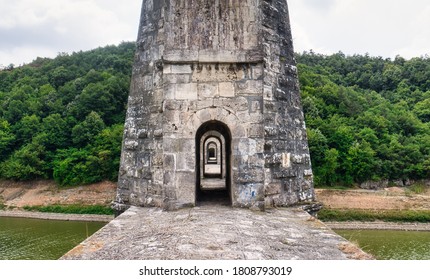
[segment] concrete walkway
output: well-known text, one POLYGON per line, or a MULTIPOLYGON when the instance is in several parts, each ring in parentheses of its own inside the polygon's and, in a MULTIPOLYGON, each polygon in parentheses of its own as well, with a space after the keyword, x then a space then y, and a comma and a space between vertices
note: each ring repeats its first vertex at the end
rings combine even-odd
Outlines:
POLYGON ((99 259, 106 260, 110 259, 181 260, 208 260, 212 259, 227 260, 269 260, 274 259, 323 260, 362 259, 371 258, 355 246, 336 234, 322 223, 312 218, 306 213, 298 209, 275 209, 264 212, 255 212, 251 210, 209 205, 205 206, 168 212, 153 208, 141 208, 133 207, 107 225, 99 231, 65 255, 61 259, 99 259))

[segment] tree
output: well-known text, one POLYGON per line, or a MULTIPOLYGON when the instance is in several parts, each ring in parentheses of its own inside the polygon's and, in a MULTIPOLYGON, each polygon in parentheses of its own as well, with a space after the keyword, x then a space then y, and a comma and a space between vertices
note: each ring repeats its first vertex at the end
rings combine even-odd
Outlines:
POLYGON ((325 160, 325 155, 328 148, 327 142, 328 143, 327 139, 322 132, 318 129, 314 129, 308 128, 307 131, 308 140, 310 153, 312 161, 314 168, 320 168, 324 162, 325 160))
POLYGON ((118 179, 118 172, 120 163, 121 147, 124 129, 123 124, 119 124, 105 129, 100 133, 96 137, 93 145, 93 149, 95 156, 96 154, 100 161, 100 170, 102 173, 103 178, 108 179, 113 181, 118 179))
POLYGON ((94 157, 90 153, 89 149, 79 149, 71 148, 66 150, 59 150, 56 156, 54 161, 53 176, 56 182, 63 186, 74 186, 80 184, 87 184, 97 182, 103 179, 100 175, 98 169, 99 167, 94 157))
POLYGON ((421 121, 426 122, 430 122, 430 98, 428 98, 418 103, 417 103, 414 108, 413 111, 418 117, 421 121))
POLYGON ((10 152, 13 144, 15 140, 15 135, 12 134, 10 124, 5 120, 0 119, 0 161, 4 159, 10 152))
POLYGON ((321 172, 320 176, 321 178, 321 182, 317 182, 317 183, 324 184, 331 186, 333 186, 337 181, 338 183, 339 178, 337 170, 339 166, 339 162, 338 161, 339 157, 339 153, 336 149, 332 148, 332 149, 326 151, 325 154, 325 161, 323 167, 321 168, 321 172))
POLYGON ((115 46, 110 46, 86 52, 81 51, 70 55, 62 53, 54 59, 45 59, 39 58, 27 65, 0 72, 0 179, 8 178, 21 180, 48 177, 53 178, 55 169, 67 181, 85 183, 106 179, 116 180, 118 170, 122 136, 122 126, 124 122, 135 44, 131 42, 115 46), (59 168, 58 162, 63 162, 64 169, 59 168), (58 151, 67 151, 66 155, 58 151))
POLYGON ((67 82, 73 79, 73 73, 70 72, 67 68, 63 66, 60 66, 58 67, 52 71, 50 71, 49 78, 50 84, 55 88, 59 88, 59 87, 64 85, 67 82))
POLYGON ((41 129, 41 133, 47 134, 43 144, 49 151, 54 151, 59 148, 67 147, 70 143, 69 130, 67 123, 59 114, 52 114, 42 120, 41 129))
POLYGON ((45 151, 44 147, 38 143, 33 142, 24 146, 20 149, 14 152, 10 158, 4 162, 0 163, 0 173, 1 177, 8 179, 21 180, 29 180, 37 178, 43 178, 47 176, 45 168, 45 162, 43 158, 45 151))
POLYGON ((95 137, 104 129, 105 125, 102 119, 97 113, 93 111, 87 116, 83 122, 79 123, 73 127, 72 132, 72 139, 73 143, 79 147, 83 147, 87 145, 94 140, 95 137))
POLYGON ((348 168, 347 173, 352 177, 354 181, 360 183, 372 179, 375 174, 376 161, 374 157, 375 153, 371 147, 370 144, 365 141, 361 142, 355 142, 350 148, 348 152, 347 159, 347 164, 348 168))
POLYGON ((30 143, 35 135, 37 135, 40 130, 40 119, 39 117, 35 115, 30 115, 32 116, 25 116, 14 126, 14 130, 16 135, 16 139, 19 145, 30 143))
POLYGON ((430 133, 430 101, 430 58, 416 58, 409 60, 398 57, 393 60, 360 55, 348 56, 340 53, 328 56, 310 52, 297 55, 302 97, 309 137, 309 143, 316 180, 316 184, 355 183, 370 179, 387 179, 428 178, 428 160, 430 156, 429 139, 425 137, 430 133), (326 144, 317 144, 318 135, 317 130, 327 139, 326 144), (324 149, 324 157, 320 155, 324 149))

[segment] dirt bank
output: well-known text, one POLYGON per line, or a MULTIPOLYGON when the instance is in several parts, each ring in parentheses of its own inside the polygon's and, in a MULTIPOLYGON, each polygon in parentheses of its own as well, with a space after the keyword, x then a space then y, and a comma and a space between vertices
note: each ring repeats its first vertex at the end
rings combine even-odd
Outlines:
POLYGON ((71 205, 75 204, 84 205, 109 205, 114 199, 116 192, 116 184, 111 182, 103 182, 91 185, 68 188, 59 187, 53 181, 43 180, 38 181, 22 182, 0 181, 0 204, 2 204, 9 209, 20 209, 25 206, 42 206, 59 204, 60 205, 71 205))
MULTIPOLYGON (((316 189, 316 193, 318 201, 322 202, 325 208, 331 209, 350 210, 376 210, 380 211, 389 210, 430 210, 430 189, 427 189, 420 194, 414 193, 406 188, 392 187, 380 190, 364 190, 360 189, 342 190, 316 189)), ((359 229, 363 230, 367 229, 384 230, 424 231, 430 231, 430 223, 402 223, 380 222, 365 222, 353 221, 351 222, 325 222, 326 225, 333 229, 359 229)))
MULTIPOLYGON (((41 181, 22 182, 0 181, 0 203, 10 208, 21 208, 24 206, 42 206, 58 204, 63 205, 79 204, 82 205, 108 205, 114 200, 116 192, 116 183, 110 182, 105 182, 84 186, 73 187, 67 188, 59 187, 55 182, 47 180, 39 180, 41 181)), ((420 194, 415 194, 405 188, 392 187, 377 191, 356 189, 346 190, 316 189, 317 200, 323 203, 325 208, 340 209, 399 210, 403 209, 416 210, 430 209, 430 188, 420 194)))
POLYGON ((430 210, 430 188, 420 194, 416 194, 405 188, 393 187, 375 191, 358 189, 344 190, 316 189, 317 200, 323 203, 325 208, 338 209, 350 209, 373 210, 430 210))

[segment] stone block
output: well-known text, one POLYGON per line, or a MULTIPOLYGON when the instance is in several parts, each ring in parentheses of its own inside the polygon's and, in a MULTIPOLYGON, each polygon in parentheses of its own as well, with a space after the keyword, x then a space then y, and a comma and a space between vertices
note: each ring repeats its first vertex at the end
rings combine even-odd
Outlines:
POLYGON ((190 83, 188 84, 177 84, 176 87, 175 95, 176 99, 181 100, 196 100, 198 96, 197 83, 190 83))
POLYGON ((304 171, 304 176, 306 177, 313 176, 313 174, 312 169, 307 169, 305 170, 304 171))
POLYGON ((282 153, 282 167, 285 168, 290 168, 291 166, 291 153, 282 153))
POLYGON ((263 183, 264 181, 264 172, 260 167, 260 169, 240 168, 238 175, 237 179, 235 182, 239 184, 244 183, 263 183))
POLYGON ((276 137, 278 134, 278 128, 276 127, 270 126, 266 126, 264 127, 265 135, 265 136, 270 137, 276 137))
POLYGON ((164 87, 164 98, 167 100, 175 100, 176 86, 176 84, 166 84, 164 87))
POLYGON ((191 74, 193 71, 190 64, 172 64, 171 67, 171 73, 174 74, 191 74))
POLYGON ((260 138, 264 137, 264 126, 260 124, 251 124, 249 128, 248 129, 248 136, 251 137, 256 138, 260 138))
POLYGON ((283 189, 281 183, 279 182, 275 183, 272 183, 266 186, 265 189, 265 195, 268 196, 279 194, 281 194, 283 189))
POLYGON ((144 76, 143 80, 142 89, 146 91, 152 90, 154 87, 154 80, 152 75, 147 75, 145 76, 144 76))
POLYGON ((186 83, 190 83, 191 81, 191 75, 189 74, 167 74, 163 76, 164 82, 167 84, 171 84, 186 83))
POLYGON ((235 95, 235 90, 234 83, 230 82, 220 82, 219 85, 219 95, 222 97, 234 97, 235 95))
POLYGON ((168 171, 172 171, 176 170, 177 167, 176 162, 176 155, 174 154, 166 154, 166 153, 164 154, 163 165, 164 169, 168 171))
POLYGON ((238 184, 237 191, 237 200, 241 206, 251 207, 256 201, 264 201, 264 190, 263 192, 264 187, 262 184, 256 183, 251 183, 247 184, 238 184))
POLYGON ((171 65, 167 65, 169 64, 165 65, 164 64, 163 70, 163 74, 171 74, 172 72, 171 65))
POLYGON ((214 98, 219 96, 218 89, 218 84, 216 83, 199 83, 198 86, 198 95, 199 99, 201 99, 214 98))
POLYGON ((262 64, 255 64, 257 65, 252 65, 251 67, 252 79, 257 80, 263 79, 264 69, 262 64))
MULTIPOLYGON (((227 98, 229 99, 224 98, 222 101, 222 106, 231 108, 233 110, 236 112, 240 112, 245 111, 246 114, 248 114, 248 107, 249 109, 248 99, 244 97, 236 97, 234 98, 227 98)), ((221 86, 220 88, 220 96, 221 94, 221 86)))
POLYGON ((275 175, 273 176, 276 180, 277 179, 294 178, 298 176, 298 172, 295 170, 289 169, 283 170, 278 170, 273 173, 275 175))
POLYGON ((177 195, 178 199, 181 203, 188 204, 194 204, 195 202, 195 173, 193 172, 177 172, 176 177, 177 195))
POLYGON ((194 153, 181 153, 177 154, 177 163, 176 167, 177 171, 183 171, 190 172, 195 170, 195 157, 194 153))
POLYGON ((138 149, 139 143, 136 141, 132 140, 127 140, 129 141, 125 141, 124 144, 125 149, 133 151, 138 149))
POLYGON ((150 162, 150 164, 152 163, 152 167, 162 167, 163 165, 163 158, 162 154, 158 153, 156 154, 152 157, 152 162, 150 162))
POLYGON ((240 81, 235 83, 235 90, 236 94, 261 96, 263 93, 263 84, 261 80, 246 80, 244 81, 240 81))
POLYGON ((263 100, 258 97, 248 97, 248 101, 249 107, 248 109, 250 114, 254 113, 255 114, 262 115, 263 109, 263 100))
POLYGON ((199 55, 197 50, 170 50, 164 52, 163 57, 164 61, 173 62, 194 62, 198 60, 198 55, 199 55))
POLYGON ((223 50, 211 50, 205 49, 207 50, 200 50, 199 53, 199 62, 204 63, 214 63, 220 62, 227 63, 246 62, 246 52, 238 50, 239 51, 223 50))

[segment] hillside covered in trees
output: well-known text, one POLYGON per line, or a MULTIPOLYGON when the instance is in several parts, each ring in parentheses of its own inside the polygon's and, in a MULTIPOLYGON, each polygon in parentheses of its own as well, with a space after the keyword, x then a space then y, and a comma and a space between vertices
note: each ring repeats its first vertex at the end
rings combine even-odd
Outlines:
MULTIPOLYGON (((118 46, 110 46, 86 52, 63 54, 54 59, 37 59, 28 65, 14 69, 10 67, 0 72, 0 179, 29 180, 43 178, 53 178, 61 185, 76 185, 117 179, 124 121, 135 45, 131 43, 123 43, 118 46)), ((297 54, 303 104, 307 123, 312 162, 317 185, 351 184, 371 180, 430 179, 430 59, 425 57, 408 60, 398 57, 394 60, 357 55, 348 57, 340 53, 328 56, 311 53, 297 54)))
POLYGON ((372 180, 387 180, 430 179, 430 58, 426 57, 407 60, 397 56, 394 60, 358 55, 348 57, 340 53, 328 56, 311 53, 304 53, 297 56, 302 95, 302 100, 308 128, 308 134, 316 185, 333 185, 339 183, 346 185, 372 180))
POLYGON ((38 58, 28 65, 14 69, 0 71, 0 177, 5 179, 26 180, 41 178, 54 178, 60 185, 72 185, 90 183, 107 179, 116 181, 118 172, 124 119, 129 89, 131 70, 135 48, 135 43, 123 43, 118 46, 110 46, 86 52, 81 52, 70 54, 60 54, 56 59, 46 59, 38 58))

